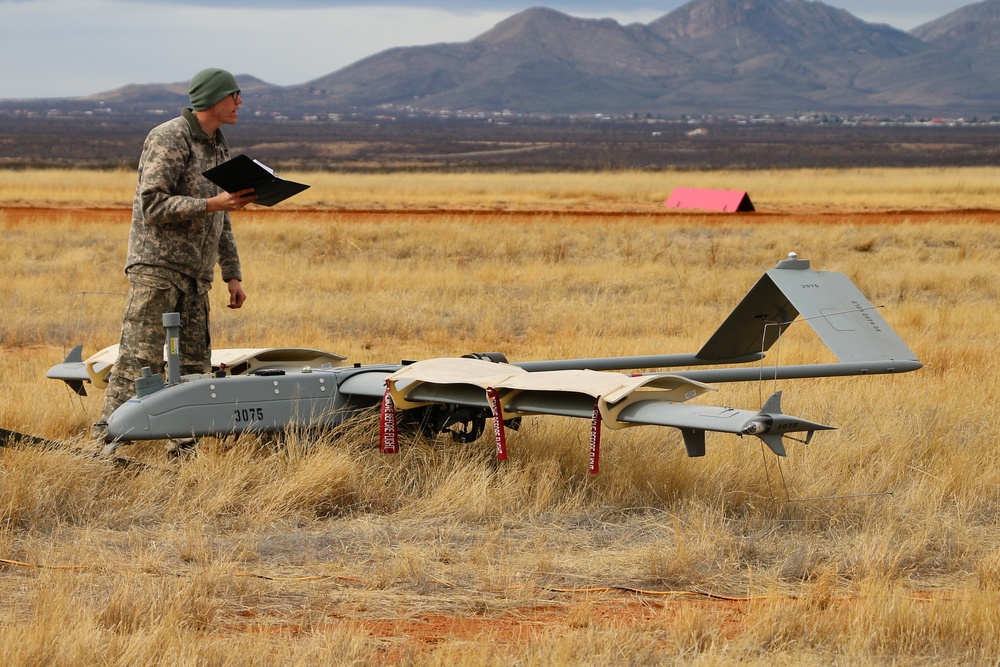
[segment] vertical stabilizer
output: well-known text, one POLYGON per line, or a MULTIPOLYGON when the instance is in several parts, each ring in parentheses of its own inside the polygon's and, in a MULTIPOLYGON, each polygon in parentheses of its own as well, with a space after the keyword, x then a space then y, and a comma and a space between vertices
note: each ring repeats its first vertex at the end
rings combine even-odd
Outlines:
POLYGON ((809 324, 840 362, 859 362, 885 360, 918 360, 914 354, 849 278, 843 274, 832 272, 817 272, 811 269, 808 260, 800 260, 793 254, 764 274, 697 354, 697 358, 722 360, 767 351, 797 316, 809 324))

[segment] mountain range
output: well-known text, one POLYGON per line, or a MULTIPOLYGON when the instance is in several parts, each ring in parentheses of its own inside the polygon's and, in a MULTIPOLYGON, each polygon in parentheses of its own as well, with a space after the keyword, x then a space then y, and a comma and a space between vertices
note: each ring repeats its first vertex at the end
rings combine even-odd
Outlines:
MULTIPOLYGON (((352 110, 380 108, 387 112, 453 110, 547 114, 638 114, 775 113, 942 114, 1000 115, 1000 71, 994 66, 1000 53, 1000 0, 974 3, 907 32, 886 25, 867 23, 845 11, 815 0, 693 0, 649 23, 622 25, 611 19, 581 19, 539 6, 517 13, 471 41, 389 49, 304 84, 280 87, 242 75, 245 96, 256 108, 287 115, 344 113, 352 110)), ((186 104, 186 83, 133 85, 72 101, 87 105, 99 100, 120 110, 175 109, 186 104)))

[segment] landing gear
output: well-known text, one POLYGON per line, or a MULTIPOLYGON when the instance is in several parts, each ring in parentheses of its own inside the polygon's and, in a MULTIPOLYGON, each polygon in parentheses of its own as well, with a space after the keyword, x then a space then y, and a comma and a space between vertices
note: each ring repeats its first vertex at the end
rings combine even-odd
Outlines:
POLYGON ((424 435, 431 438, 443 433, 448 433, 454 442, 465 443, 470 443, 479 439, 485 430, 486 419, 489 415, 487 410, 479 408, 468 408, 449 405, 436 404, 428 406, 421 411, 420 428, 424 435))
MULTIPOLYGON (((442 433, 448 433, 455 442, 470 443, 477 441, 484 433, 487 419, 492 418, 492 411, 488 408, 484 408, 443 404, 433 404, 414 411, 414 417, 419 420, 419 427, 425 436, 432 438, 442 433)), ((467 353, 463 358, 473 358, 500 364, 508 363, 507 358, 501 352, 467 353)), ((520 427, 520 417, 504 421, 506 427, 516 430, 520 427)))

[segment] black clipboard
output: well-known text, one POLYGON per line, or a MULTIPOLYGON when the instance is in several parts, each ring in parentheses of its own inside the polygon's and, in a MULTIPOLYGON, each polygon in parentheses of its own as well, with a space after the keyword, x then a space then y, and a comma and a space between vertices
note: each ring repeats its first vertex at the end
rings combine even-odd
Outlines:
POLYGON ((311 186, 280 178, 271 168, 243 154, 241 154, 217 166, 203 172, 204 176, 224 190, 231 193, 252 187, 258 197, 253 203, 268 206, 272 206, 310 187, 311 186))

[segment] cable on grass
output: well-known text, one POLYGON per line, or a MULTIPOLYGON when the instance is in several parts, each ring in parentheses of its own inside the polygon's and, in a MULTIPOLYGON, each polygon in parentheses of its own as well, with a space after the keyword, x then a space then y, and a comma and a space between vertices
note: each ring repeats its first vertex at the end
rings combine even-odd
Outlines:
POLYGON ((870 498, 882 498, 894 496, 893 491, 884 491, 867 493, 809 497, 801 498, 792 498, 788 486, 780 458, 776 462, 776 464, 784 492, 785 498, 778 498, 773 487, 769 470, 767 451, 762 442, 760 448, 765 475, 771 502, 785 504, 838 500, 846 500, 870 498))
POLYGON ((776 598, 795 600, 798 596, 748 596, 744 597, 723 595, 704 591, 670 590, 665 591, 642 589, 640 588, 618 585, 583 588, 539 587, 541 590, 564 593, 585 593, 619 591, 643 595, 658 596, 699 597, 723 601, 746 602, 776 598))
POLYGON ((64 570, 87 570, 92 569, 92 566, 86 565, 60 565, 52 566, 36 564, 0 558, 0 563, 10 565, 39 569, 64 570))
POLYGON ((364 583, 359 579, 353 577, 338 575, 311 575, 296 577, 284 577, 267 575, 255 573, 232 572, 234 577, 255 578, 271 581, 303 582, 308 581, 337 580, 345 580, 360 583, 364 583))

